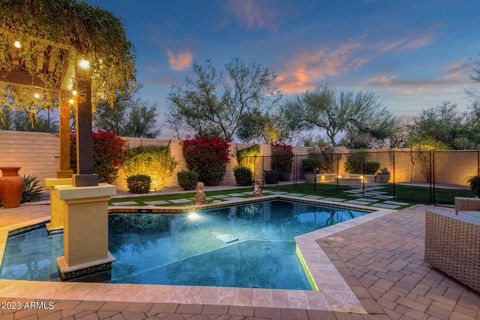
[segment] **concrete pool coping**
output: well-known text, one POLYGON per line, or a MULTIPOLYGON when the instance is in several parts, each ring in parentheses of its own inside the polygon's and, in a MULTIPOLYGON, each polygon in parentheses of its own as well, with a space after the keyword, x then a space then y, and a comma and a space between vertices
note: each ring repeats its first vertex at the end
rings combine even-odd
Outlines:
MULTIPOLYGON (((311 204, 323 205, 369 211, 369 214, 328 227, 295 237, 297 245, 297 254, 315 291, 297 290, 239 288, 188 286, 124 284, 13 280, 0 280, 0 296, 9 298, 54 299, 136 302, 225 305, 234 306, 265 307, 336 311, 366 314, 366 310, 343 278, 316 241, 329 237, 339 232, 394 212, 396 210, 380 209, 358 205, 348 205, 336 202, 281 195, 258 197, 232 201, 225 201, 201 205, 160 207, 156 206, 115 206, 109 207, 109 213, 177 213, 195 210, 201 210, 273 200, 287 200, 311 204)), ((48 216, 0 229, 0 265, 3 256, 9 232, 49 221, 48 216)))

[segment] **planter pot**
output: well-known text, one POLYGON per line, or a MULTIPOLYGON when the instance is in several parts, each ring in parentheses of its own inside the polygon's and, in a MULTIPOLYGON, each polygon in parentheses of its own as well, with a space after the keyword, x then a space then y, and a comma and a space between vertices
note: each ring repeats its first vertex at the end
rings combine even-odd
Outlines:
POLYGON ((315 183, 315 180, 316 174, 312 173, 304 173, 304 176, 307 183, 315 183))
POLYGON ((388 183, 390 179, 390 174, 377 174, 377 183, 388 183))
POLYGON ((0 199, 4 208, 15 208, 19 206, 24 186, 24 180, 18 173, 20 167, 0 167, 0 169, 2 172, 2 177, 0 177, 0 199))

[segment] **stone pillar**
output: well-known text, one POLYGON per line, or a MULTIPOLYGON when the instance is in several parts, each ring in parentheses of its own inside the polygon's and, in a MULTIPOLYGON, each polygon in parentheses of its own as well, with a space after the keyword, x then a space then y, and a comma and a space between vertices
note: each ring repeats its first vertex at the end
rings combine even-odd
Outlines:
POLYGON ((98 272, 109 270, 114 259, 108 250, 108 202, 112 196, 117 192, 113 185, 105 184, 101 184, 97 186, 87 187, 75 187, 70 185, 62 186, 55 186, 56 197, 63 202, 64 220, 64 256, 58 257, 57 262, 62 280, 67 280, 98 272))
POLYGON ((55 190, 55 186, 66 185, 72 185, 72 178, 46 178, 45 183, 49 191, 50 197, 50 214, 51 216, 50 223, 47 223, 46 227, 48 232, 52 233, 60 231, 63 231, 64 225, 64 201, 57 198, 58 194, 55 190))

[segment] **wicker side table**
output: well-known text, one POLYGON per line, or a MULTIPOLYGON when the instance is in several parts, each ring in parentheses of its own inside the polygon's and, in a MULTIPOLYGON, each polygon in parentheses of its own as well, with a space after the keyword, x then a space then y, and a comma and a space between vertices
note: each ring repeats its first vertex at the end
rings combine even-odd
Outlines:
POLYGON ((426 211, 425 238, 425 261, 429 264, 476 291, 480 293, 480 219, 471 215, 462 215, 461 212, 457 215, 440 210, 434 209, 426 211))

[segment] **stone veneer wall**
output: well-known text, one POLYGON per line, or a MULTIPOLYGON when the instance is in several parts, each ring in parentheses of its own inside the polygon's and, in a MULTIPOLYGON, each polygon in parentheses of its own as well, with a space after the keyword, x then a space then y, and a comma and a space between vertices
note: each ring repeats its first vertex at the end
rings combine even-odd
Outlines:
MULTIPOLYGON (((48 177, 55 177, 59 166, 59 138, 57 134, 0 130, 0 166, 21 166, 20 174, 38 176, 42 181, 48 177)), ((462 152, 435 152, 435 181, 440 184, 459 185, 466 186, 468 178, 477 174, 477 151, 464 151, 462 152)), ((176 173, 187 167, 182 152, 181 142, 176 140, 137 138, 125 138, 130 147, 145 145, 169 146, 171 154, 179 163, 169 182, 169 186, 177 186, 176 173)), ((412 167, 410 152, 406 150, 398 150, 396 154, 396 182, 410 182, 413 169, 413 182, 427 183, 427 181, 422 171, 421 161, 417 161, 414 168, 412 167)), ((262 171, 271 169, 271 145, 261 145, 261 156, 257 158, 255 178, 262 179, 262 171)), ((238 163, 236 159, 236 150, 246 148, 249 144, 233 143, 230 149, 232 158, 227 167, 227 172, 221 184, 231 185, 235 184, 233 169, 238 163)), ((380 162, 381 168, 386 167, 393 171, 393 157, 391 152, 371 152, 367 160, 380 162)), ((294 152, 297 156, 296 168, 292 168, 292 178, 296 169, 298 179, 302 179, 301 160, 307 157, 310 148, 302 147, 294 147, 294 152)), ((340 162, 340 174, 344 172, 345 155, 340 162)), ((340 152, 349 152, 345 149, 339 149, 340 152)))

